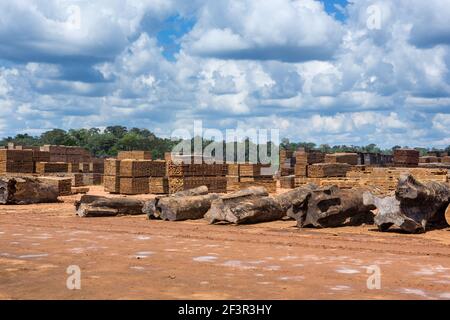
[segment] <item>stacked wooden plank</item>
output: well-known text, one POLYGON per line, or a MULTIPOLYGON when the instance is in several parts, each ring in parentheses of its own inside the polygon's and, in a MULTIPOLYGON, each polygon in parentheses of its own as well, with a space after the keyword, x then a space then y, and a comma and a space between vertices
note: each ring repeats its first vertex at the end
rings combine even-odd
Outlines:
POLYGON ((34 166, 33 159, 33 151, 29 150, 18 150, 0 149, 0 174, 13 173, 33 173, 34 166))
POLYGON ((282 149, 280 151, 280 155, 279 159, 280 163, 280 175, 283 176, 289 176, 294 175, 295 171, 296 158, 295 157, 295 153, 296 152, 288 150, 282 149))
POLYGON ((39 180, 41 180, 51 185, 52 185, 56 186, 59 192, 59 196, 68 196, 72 194, 72 178, 68 177, 52 177, 47 176, 43 177, 39 177, 39 180))
POLYGON ((443 156, 441 159, 440 163, 441 161, 441 163, 450 164, 450 156, 443 156))
POLYGON ((333 154, 327 154, 325 157, 325 163, 340 163, 352 165, 358 165, 358 154, 356 153, 335 153, 333 154))
POLYGON ((118 155, 117 159, 120 160, 152 160, 152 153, 149 151, 122 151, 118 153, 118 155))
POLYGON ((295 188, 295 176, 291 175, 293 176, 282 176, 280 179, 280 187, 283 189, 291 189, 295 188))
POLYGON ((43 175, 50 173, 68 173, 69 171, 69 164, 65 162, 39 162, 35 165, 36 169, 36 173, 43 175))
POLYGON ((423 156, 425 157, 420 157, 419 159, 419 163, 438 163, 440 162, 440 158, 435 156, 423 156))
MULTIPOLYGON (((205 162, 201 156, 174 156, 170 154, 170 160, 167 164, 167 173, 169 184, 169 193, 173 194, 177 192, 195 188, 202 186, 207 186, 210 192, 217 193, 226 193, 226 176, 228 168, 226 164, 220 164, 216 163, 210 164, 205 162)), ((165 157, 169 158, 169 154, 165 157)))
POLYGON ((120 193, 120 160, 114 159, 106 159, 105 161, 104 174, 104 188, 106 192, 115 193, 120 193))
POLYGON ((89 172, 92 173, 100 174, 104 174, 104 167, 105 167, 104 163, 104 159, 92 159, 92 162, 89 163, 89 172))
POLYGON ((319 151, 308 151, 300 150, 296 152, 296 156, 295 175, 297 177, 307 177, 308 175, 308 166, 314 164, 323 163, 325 159, 325 154, 319 151))
POLYGON ((83 181, 84 185, 88 186, 97 185, 102 185, 104 177, 103 174, 95 173, 84 173, 83 176, 83 181))
POLYGON ((308 166, 308 177, 313 178, 318 178, 339 177, 345 177, 347 173, 351 168, 351 166, 347 164, 339 163, 321 163, 308 166))
POLYGON ((228 164, 227 187, 227 191, 232 192, 241 190, 253 187, 261 186, 266 188, 270 193, 276 193, 277 183, 273 176, 270 165, 254 164, 243 163, 241 164, 228 164))
POLYGON ((50 145, 45 145, 39 150, 50 153, 50 162, 64 162, 73 163, 90 162, 91 157, 88 151, 83 148, 79 147, 60 146, 50 145))
POLYGON ((168 194, 169 192, 169 181, 167 177, 150 177, 149 186, 149 190, 150 194, 168 194))
POLYGON ((395 150, 394 151, 394 162, 396 166, 417 166, 419 162, 420 152, 416 150, 412 149, 397 149, 395 150))

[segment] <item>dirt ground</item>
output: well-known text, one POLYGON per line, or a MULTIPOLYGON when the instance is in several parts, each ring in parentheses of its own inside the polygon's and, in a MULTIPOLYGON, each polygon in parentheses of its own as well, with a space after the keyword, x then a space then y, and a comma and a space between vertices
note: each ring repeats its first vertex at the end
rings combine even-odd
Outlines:
MULTIPOLYGON (((78 218, 74 213, 73 202, 80 196, 62 197, 64 203, 27 206, 0 206, 0 299, 450 299, 450 229, 432 231, 422 235, 409 235, 396 232, 380 233, 372 226, 317 230, 296 228, 294 221, 284 221, 247 226, 209 225, 204 221, 172 222, 148 221, 145 216, 102 218, 78 218), (76 265, 81 269, 81 290, 68 290, 66 283, 68 277, 67 268, 76 265), (381 289, 368 289, 369 266, 379 266, 381 273, 381 289)), ((103 194, 100 187, 93 187, 90 194, 103 194)))

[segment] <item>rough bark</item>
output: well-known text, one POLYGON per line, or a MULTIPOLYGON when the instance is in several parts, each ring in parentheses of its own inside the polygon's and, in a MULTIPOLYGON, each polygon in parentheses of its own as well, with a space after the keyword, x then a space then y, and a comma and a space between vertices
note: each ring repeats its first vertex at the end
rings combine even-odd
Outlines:
POLYGON ((151 200, 145 202, 143 209, 143 213, 147 215, 148 219, 160 219, 160 209, 158 209, 158 204, 161 199, 169 197, 176 197, 195 196, 206 195, 210 192, 206 186, 202 186, 197 188, 184 191, 169 195, 158 196, 151 200))
POLYGON ((101 217, 125 215, 139 215, 143 214, 142 212, 144 201, 139 200, 135 199, 123 198, 110 198, 97 196, 85 195, 82 196, 80 201, 75 202, 75 207, 77 215, 81 217, 101 217))
POLYGON ((346 190, 334 186, 332 187, 315 190, 312 190, 307 205, 300 209, 296 217, 297 222, 299 227, 314 227, 323 228, 367 224, 373 224, 373 213, 370 211, 376 208, 372 205, 364 205, 363 198, 363 190, 356 189, 346 190))
POLYGON ((164 220, 173 221, 195 220, 203 218, 210 208, 213 201, 219 198, 219 194, 209 194, 207 195, 196 196, 174 197, 168 197, 160 199, 157 205, 157 210, 160 211, 160 218, 164 220))
POLYGON ((399 180, 395 197, 390 197, 381 199, 367 193, 364 199, 366 203, 373 203, 378 208, 379 212, 375 219, 375 222, 381 231, 386 231, 392 226, 396 226, 409 233, 423 233, 429 228, 439 228, 448 226, 445 215, 446 210, 450 202, 450 186, 444 183, 432 182, 422 184, 410 175, 402 175, 399 180))
POLYGON ((12 204, 23 205, 43 203, 52 203, 57 202, 59 193, 56 187, 41 181, 39 179, 27 177, 15 177, 13 178, 0 178, 0 204, 12 204))
POLYGON ((238 205, 242 202, 257 198, 263 197, 267 197, 269 195, 267 191, 264 187, 255 187, 228 194, 223 196, 219 199, 215 200, 211 205, 210 210, 206 213, 205 218, 211 225, 217 222, 229 222, 233 223, 237 219, 232 217, 232 221, 228 221, 229 210, 227 212, 227 208, 238 205))
POLYGON ((285 216, 285 212, 277 200, 271 197, 251 197, 242 201, 225 204, 221 199, 214 202, 210 211, 208 214, 208 219, 210 223, 224 222, 236 224, 252 224, 279 220, 285 216))
POLYGON ((311 196, 311 192, 317 189, 317 187, 313 185, 309 185, 304 187, 298 188, 295 189, 277 196, 274 198, 278 201, 288 217, 297 220, 299 215, 303 215, 307 208, 308 202, 311 196))

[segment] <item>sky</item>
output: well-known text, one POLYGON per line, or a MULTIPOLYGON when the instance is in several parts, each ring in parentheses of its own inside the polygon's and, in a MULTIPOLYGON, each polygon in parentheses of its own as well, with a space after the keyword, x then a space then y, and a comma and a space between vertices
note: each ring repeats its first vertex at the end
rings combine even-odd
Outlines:
POLYGON ((162 136, 170 136, 173 130, 192 127, 194 120, 202 120, 204 128, 229 129, 279 129, 281 136, 296 141, 311 141, 316 143, 365 145, 375 143, 382 147, 402 146, 443 147, 450 145, 450 0, 328 0, 209 0, 18 0, 0 2, 0 138, 26 132, 33 135, 55 128, 86 128, 113 125, 146 128, 162 136))

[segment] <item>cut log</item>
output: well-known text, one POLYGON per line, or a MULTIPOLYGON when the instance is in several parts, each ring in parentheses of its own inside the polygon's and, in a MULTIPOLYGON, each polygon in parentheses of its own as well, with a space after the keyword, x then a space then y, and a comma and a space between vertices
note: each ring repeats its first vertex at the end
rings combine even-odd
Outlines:
POLYGON ((158 196, 151 200, 145 202, 143 209, 143 213, 145 213, 149 219, 160 219, 160 215, 161 211, 158 207, 158 204, 161 199, 168 197, 176 197, 195 196, 206 195, 210 192, 206 186, 202 186, 197 188, 179 192, 168 196, 166 195, 158 196))
POLYGON ((309 198, 311 197, 311 192, 317 189, 317 187, 313 185, 307 185, 307 186, 295 189, 277 196, 274 198, 278 201, 286 215, 290 218, 297 220, 299 214, 301 214, 306 211, 309 198))
POLYGON ((214 201, 211 205, 210 210, 206 213, 205 218, 211 225, 217 222, 226 222, 235 223, 236 219, 232 217, 231 222, 227 219, 229 212, 227 208, 231 206, 235 206, 244 201, 261 197, 266 197, 269 195, 267 191, 264 187, 254 187, 252 188, 246 189, 222 196, 221 198, 214 201))
POLYGON ((346 226, 352 226, 364 224, 373 224, 373 211, 376 207, 372 205, 364 205, 363 198, 364 191, 359 189, 353 190, 340 189, 335 186, 312 191, 305 210, 300 209, 296 216, 297 222, 299 227, 315 227, 322 228, 346 226))
POLYGON ((364 202, 375 204, 379 210, 379 214, 375 217, 375 222, 381 231, 386 231, 392 226, 396 226, 409 233, 423 233, 429 228, 439 228, 448 226, 445 214, 450 202, 450 187, 447 183, 430 182, 422 184, 411 175, 402 175, 399 180, 395 197, 380 199, 368 194, 365 195, 364 202))
POLYGON ((230 202, 227 204, 221 199, 214 201, 208 214, 208 222, 213 223, 224 222, 236 224, 252 224, 273 221, 282 219, 285 215, 285 212, 277 200, 271 197, 256 197, 254 196, 247 199, 242 199, 238 202, 230 202))
POLYGON ((219 194, 209 194, 207 195, 196 196, 174 197, 168 197, 160 199, 157 205, 157 210, 160 211, 160 218, 164 220, 173 221, 195 220, 203 218, 210 208, 213 201, 219 198, 219 194))
POLYGON ((0 178, 0 204, 12 204, 23 205, 43 203, 52 203, 57 202, 59 193, 57 188, 36 178, 26 177, 16 177, 12 178, 0 178))
POLYGON ((75 202, 75 207, 77 215, 81 217, 103 217, 125 215, 143 215, 142 208, 143 210, 144 201, 135 199, 123 198, 108 198, 106 197, 87 195, 82 196, 80 201, 75 202))

